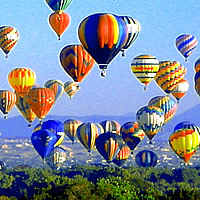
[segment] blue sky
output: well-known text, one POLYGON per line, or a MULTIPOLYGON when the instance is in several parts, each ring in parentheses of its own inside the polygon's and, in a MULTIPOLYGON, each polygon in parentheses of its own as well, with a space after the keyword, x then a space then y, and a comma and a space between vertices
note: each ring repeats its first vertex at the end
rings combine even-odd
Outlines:
MULTIPOLYGON (((147 104, 152 97, 159 95, 165 95, 153 80, 148 86, 147 91, 144 91, 143 86, 132 73, 130 67, 133 58, 142 54, 149 54, 155 56, 159 60, 174 60, 178 61, 188 69, 185 78, 190 82, 190 88, 187 94, 179 103, 177 113, 181 113, 198 104, 200 100, 194 89, 194 63, 199 57, 200 48, 198 46, 189 58, 186 64, 183 58, 174 45, 175 38, 180 34, 187 33, 195 35, 200 44, 200 17, 199 10, 200 4, 193 0, 188 1, 186 0, 154 0, 150 1, 146 0, 73 0, 71 4, 65 12, 69 14, 71 18, 71 22, 68 28, 62 36, 61 41, 58 41, 56 35, 48 24, 48 17, 52 12, 44 0, 39 1, 23 0, 18 1, 8 0, 1 3, 2 14, 0 20, 0 25, 14 26, 20 32, 20 39, 14 48, 10 53, 8 59, 4 59, 5 55, 0 50, 0 89, 8 89, 12 90, 7 80, 7 76, 10 70, 19 67, 28 67, 35 71, 37 77, 36 84, 43 86, 46 81, 50 79, 58 79, 64 82, 72 80, 63 70, 58 59, 61 49, 67 45, 80 43, 77 34, 77 28, 80 22, 86 17, 91 14, 104 12, 119 15, 128 15, 138 20, 141 25, 141 31, 136 41, 128 50, 124 59, 120 54, 109 64, 106 78, 100 78, 100 72, 96 63, 88 76, 80 84, 81 90, 70 100, 65 92, 52 109, 49 114, 82 116, 95 114, 106 115, 123 115, 127 113, 136 113, 139 108, 147 104)), ((8 116, 20 115, 15 107, 8 116)))

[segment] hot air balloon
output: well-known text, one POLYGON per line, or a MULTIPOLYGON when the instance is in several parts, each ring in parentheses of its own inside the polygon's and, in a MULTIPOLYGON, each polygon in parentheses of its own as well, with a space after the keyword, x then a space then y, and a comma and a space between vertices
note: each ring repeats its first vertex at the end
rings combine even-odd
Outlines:
POLYGON ((17 98, 16 99, 16 104, 15 104, 18 110, 22 115, 29 123, 29 125, 27 126, 31 127, 32 122, 35 120, 36 116, 32 109, 31 108, 28 102, 28 96, 27 94, 29 93, 25 94, 22 98, 18 93, 15 93, 17 98))
POLYGON ((13 48, 15 46, 19 39, 19 34, 17 30, 16 29, 16 28, 9 26, 1 26, 0 29, 0 47, 5 54, 6 54, 6 58, 7 58, 9 53, 13 48))
POLYGON ((157 96, 153 97, 148 103, 148 106, 154 106, 158 107, 162 109, 164 113, 164 124, 165 124, 174 117, 175 114, 177 110, 177 105, 176 101, 171 98, 168 96, 157 96))
POLYGON ((135 157, 136 164, 140 167, 152 167, 156 166, 156 165, 158 161, 158 156, 152 151, 148 150, 145 150, 138 152, 135 157))
POLYGON ((8 81, 12 88, 22 97, 23 97, 25 93, 26 93, 31 89, 34 84, 36 80, 36 76, 35 72, 28 68, 16 68, 12 70, 11 70, 8 75, 8 81))
POLYGON ((64 89, 67 94, 70 98, 70 99, 75 95, 78 90, 79 92, 80 87, 78 83, 78 82, 71 81, 67 81, 64 85, 64 89))
POLYGON ((120 167, 123 166, 129 157, 130 153, 130 149, 128 145, 124 144, 121 148, 119 152, 116 156, 112 161, 114 163, 118 166, 120 167))
POLYGON ((141 83, 145 85, 145 90, 147 86, 154 78, 159 69, 159 61, 154 56, 150 55, 140 55, 136 57, 135 57, 132 62, 131 65, 131 69, 133 73, 141 83))
POLYGON ((50 168, 58 170, 60 169, 66 160, 67 158, 66 152, 63 148, 59 147, 57 147, 53 148, 53 149, 48 156, 45 157, 45 161, 50 168))
POLYGON ((194 66, 195 72, 199 72, 200 70, 200 58, 198 58, 195 63, 194 66))
POLYGON ((41 125, 40 122, 34 129, 34 131, 40 130, 44 130, 44 129, 48 130, 52 132, 56 135, 57 139, 56 143, 55 143, 54 147, 58 146, 63 142, 65 134, 64 133, 64 128, 63 123, 58 120, 46 120, 48 121, 44 121, 41 125))
POLYGON ((127 27, 128 32, 128 36, 126 42, 124 43, 121 52, 122 50, 122 56, 125 56, 125 50, 127 50, 134 42, 137 38, 141 29, 140 23, 135 19, 131 18, 133 17, 127 16, 120 16, 126 25, 127 27))
POLYGON ((53 13, 49 16, 49 23, 52 28, 56 33, 58 37, 58 40, 60 40, 61 35, 62 35, 69 25, 70 23, 70 16, 66 13, 62 11, 57 11, 53 13))
POLYGON ((95 124, 93 123, 83 123, 78 127, 77 131, 77 135, 76 133, 78 139, 80 142, 88 151, 90 154, 91 150, 95 147, 95 141, 98 136, 98 130, 95 124))
POLYGON ((45 118, 48 112, 49 112, 53 105, 55 101, 55 96, 53 90, 52 90, 48 88, 32 88, 28 93, 28 103, 29 103, 31 108, 36 115, 37 117, 40 121, 45 118))
POLYGON ((51 150, 52 151, 57 140, 57 138, 55 134, 49 130, 45 129, 41 129, 41 130, 36 131, 32 133, 31 140, 32 143, 36 151, 38 152, 42 159, 43 159, 50 154, 51 150))
POLYGON ((165 93, 170 94, 172 91, 184 77, 184 76, 186 72, 186 68, 179 63, 180 62, 174 61, 161 61, 159 65, 159 69, 155 77, 154 78, 156 82, 161 88, 165 93))
POLYGON ((48 80, 44 85, 44 87, 48 88, 52 90, 53 90, 55 97, 55 102, 59 97, 60 99, 60 97, 64 91, 64 83, 62 81, 58 80, 51 79, 53 80, 48 80))
POLYGON ((183 35, 179 35, 176 39, 175 44, 178 50, 183 56, 185 59, 186 62, 188 60, 186 59, 190 56, 197 46, 198 42, 195 36, 194 36, 190 34, 181 34, 183 35))
POLYGON ((192 156, 196 151, 199 146, 200 139, 199 132, 198 134, 195 130, 186 128, 187 129, 179 129, 175 131, 170 135, 169 139, 169 143, 173 151, 186 163, 188 163, 192 156))
POLYGON ((161 108, 154 106, 144 106, 137 111, 136 115, 136 119, 139 124, 140 128, 142 128, 149 139, 151 144, 151 141, 155 135, 159 132, 160 128, 163 126, 164 122, 164 112, 161 108))
POLYGON ((200 71, 198 72, 196 72, 194 78, 195 86, 195 90, 199 97, 200 95, 200 71))
POLYGON ((99 13, 88 16, 80 23, 78 30, 78 34, 80 41, 86 50, 94 59, 99 66, 99 67, 102 71, 100 76, 105 76, 105 69, 107 69, 107 65, 113 60, 115 56, 119 53, 128 37, 128 31, 126 25, 122 19, 122 18, 113 14, 102 13, 99 13))
POLYGON ((120 125, 117 121, 113 120, 105 120, 101 122, 100 123, 100 124, 103 128, 104 129, 104 133, 108 132, 117 133, 115 134, 120 134, 120 130, 121 126, 120 125))
POLYGON ((184 96, 185 96, 185 95, 189 89, 189 82, 187 80, 183 79, 178 83, 178 84, 172 91, 171 93, 176 99, 179 104, 180 99, 184 96))
POLYGON ((145 132, 140 128, 138 123, 136 122, 128 122, 124 123, 121 127, 120 131, 120 135, 121 135, 123 139, 132 151, 136 148, 138 144, 142 141, 145 135, 145 132))
POLYGON ((120 135, 114 134, 116 133, 107 132, 103 134, 101 134, 99 135, 96 140, 96 147, 98 151, 105 160, 109 163, 113 161, 116 157, 125 143, 120 135))
POLYGON ((45 0, 49 7, 54 11, 62 11, 66 9, 67 9, 67 8, 70 4, 72 1, 73 0, 45 0))
POLYGON ((69 120, 65 120, 63 123, 64 127, 64 132, 69 138, 72 142, 73 143, 74 143, 76 136, 77 131, 78 127, 84 122, 82 122, 79 120, 71 119, 67 119, 69 120))
POLYGON ((7 116, 7 115, 11 110, 14 106, 16 102, 16 96, 14 92, 7 90, 0 90, 0 109, 3 114, 4 114, 4 117, 6 120, 7 116))
POLYGON ((88 74, 91 70, 94 65, 94 60, 87 52, 83 47, 84 46, 77 44, 79 45, 70 45, 66 46, 61 50, 60 55, 60 62, 65 72, 76 82, 81 82, 88 74))

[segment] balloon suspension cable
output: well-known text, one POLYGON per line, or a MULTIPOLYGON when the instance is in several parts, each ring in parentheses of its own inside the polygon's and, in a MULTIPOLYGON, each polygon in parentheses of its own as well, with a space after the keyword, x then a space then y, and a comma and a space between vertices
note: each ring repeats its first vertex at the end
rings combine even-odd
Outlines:
POLYGON ((4 119, 7 119, 7 115, 6 116, 5 114, 4 119))

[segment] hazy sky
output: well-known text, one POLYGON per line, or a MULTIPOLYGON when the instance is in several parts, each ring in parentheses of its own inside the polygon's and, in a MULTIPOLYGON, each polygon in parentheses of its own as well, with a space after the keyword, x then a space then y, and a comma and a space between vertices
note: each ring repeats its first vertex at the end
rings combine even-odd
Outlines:
MULTIPOLYGON (((200 48, 198 46, 189 58, 186 64, 183 58, 174 45, 175 38, 180 34, 187 33, 195 35, 200 45, 200 15, 199 11, 200 5, 196 0, 129 0, 73 0, 70 6, 65 11, 71 16, 71 24, 62 36, 61 41, 58 41, 56 35, 48 24, 48 17, 52 12, 44 0, 37 1, 29 0, 21 0, 19 1, 7 0, 1 2, 1 12, 0 25, 14 26, 20 32, 20 39, 14 48, 10 53, 8 59, 5 59, 5 55, 0 50, 0 89, 8 89, 12 90, 7 80, 8 73, 13 69, 19 67, 28 67, 35 71, 37 78, 36 84, 43 86, 46 81, 50 79, 58 79, 64 82, 72 80, 63 70, 58 59, 61 49, 67 45, 80 43, 77 34, 77 27, 82 20, 90 14, 103 12, 131 16, 139 21, 141 25, 141 31, 136 41, 128 50, 124 59, 120 54, 109 64, 106 78, 100 78, 100 72, 96 63, 89 75, 80 84, 81 90, 70 100, 65 92, 52 109, 49 114, 82 116, 95 114, 108 115, 122 115, 128 113, 135 113, 141 107, 147 104, 152 97, 159 95, 165 95, 153 80, 149 85, 145 92, 143 86, 132 73, 130 67, 133 58, 142 54, 149 54, 155 56, 159 60, 174 60, 178 61, 188 69, 185 78, 190 82, 190 88, 187 94, 180 102, 177 113, 180 113, 191 108, 200 102, 199 98, 194 90, 194 63, 199 57, 200 48)), ((20 115, 15 107, 8 116, 20 115)))

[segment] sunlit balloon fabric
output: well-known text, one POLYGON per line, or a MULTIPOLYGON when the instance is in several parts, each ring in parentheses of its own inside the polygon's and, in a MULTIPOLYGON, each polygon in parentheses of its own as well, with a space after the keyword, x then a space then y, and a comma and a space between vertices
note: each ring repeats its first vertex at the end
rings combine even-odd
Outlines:
POLYGON ((49 112, 53 105, 55 101, 55 97, 54 93, 51 89, 47 88, 32 88, 28 93, 28 103, 29 103, 31 108, 34 112, 39 120, 41 120, 45 118, 48 112, 49 112))
POLYGON ((140 128, 142 128, 149 139, 151 141, 153 138, 158 132, 163 125, 164 123, 164 112, 161 108, 153 106, 144 106, 137 111, 136 115, 136 119, 139 124, 140 128))
POLYGON ((127 27, 128 32, 128 36, 127 39, 122 48, 122 54, 124 57, 124 51, 128 49, 134 42, 137 38, 141 29, 141 26, 139 22, 137 21, 139 20, 134 19, 130 16, 120 16, 123 20, 127 27))
POLYGON ((72 1, 73 0, 45 0, 46 2, 53 11, 62 11, 66 9, 70 4, 72 1))
POLYGON ((168 94, 172 92, 172 91, 184 77, 186 72, 186 68, 183 66, 177 61, 161 61, 159 65, 159 69, 155 77, 154 78, 156 82, 161 88, 164 92, 168 94))
POLYGON ((145 135, 145 134, 144 130, 140 128, 138 123, 136 122, 127 122, 122 125, 120 130, 120 134, 125 142, 129 146, 130 150, 134 150, 139 143, 144 139, 145 135))
POLYGON ((200 58, 198 58, 195 63, 194 66, 195 72, 199 72, 200 70, 200 58))
POLYGON ((182 34, 177 37, 175 42, 176 46, 180 53, 184 56, 185 60, 186 62, 187 60, 187 59, 192 53, 197 46, 198 42, 195 36, 194 36, 190 34, 182 34))
POLYGON ((80 41, 84 47, 88 52, 95 60, 99 67, 102 71, 102 76, 105 76, 104 71, 107 67, 107 66, 120 51, 122 48, 128 36, 128 31, 126 25, 122 19, 122 18, 113 14, 101 13, 96 13, 85 18, 80 24, 78 28, 78 34, 80 41))
POLYGON ((138 152, 135 157, 136 164, 140 167, 152 167, 156 166, 157 162, 158 162, 158 158, 157 154, 152 151, 148 150, 143 150, 139 152, 138 152))
POLYGON ((16 28, 9 26, 1 26, 0 29, 0 47, 2 50, 6 55, 7 58, 7 56, 14 46, 15 46, 19 39, 19 33, 16 29, 16 28))
POLYGON ((61 50, 60 55, 60 62, 65 72, 76 82, 81 82, 88 74, 94 65, 95 61, 94 60, 88 52, 84 49, 82 45, 76 44, 78 45, 70 45, 66 46, 61 50))
POLYGON ((120 130, 121 126, 120 125, 117 121, 113 120, 105 120, 101 122, 100 123, 100 124, 103 128, 104 129, 104 133, 109 132, 113 133, 120 134, 120 130))
POLYGON ((0 90, 0 109, 3 114, 4 114, 4 118, 7 118, 7 115, 14 106, 16 102, 16 96, 14 92, 7 90, 0 90))
POLYGON ((98 130, 95 124, 93 123, 83 123, 78 127, 77 131, 77 135, 76 133, 78 139, 80 142, 88 151, 90 154, 91 150, 95 147, 95 141, 98 136, 98 130))
POLYGON ((11 70, 8 75, 8 81, 10 85, 19 95, 23 97, 25 93, 26 93, 31 89, 34 84, 36 80, 36 75, 34 71, 28 68, 16 68, 12 70, 11 70))
POLYGON ((189 82, 187 80, 183 79, 178 83, 178 84, 172 91, 171 93, 176 99, 178 103, 182 97, 183 98, 188 91, 189 89, 189 82))
POLYGON ((199 146, 200 138, 199 133, 192 129, 187 129, 187 128, 185 129, 179 129, 172 133, 169 138, 169 143, 172 149, 180 158, 184 160, 185 163, 188 163, 192 156, 196 151, 199 146))
POLYGON ((200 96, 200 71, 199 71, 197 72, 196 72, 194 77, 194 81, 195 85, 194 83, 195 90, 198 96, 200 96))
POLYGON ((174 117, 175 114, 177 110, 177 105, 176 101, 171 98, 168 96, 157 96, 153 97, 148 103, 148 106, 154 106, 158 107, 162 109, 164 113, 164 124, 165 124, 174 117))
POLYGON ((46 83, 45 81, 44 87, 48 88, 52 90, 53 90, 55 96, 55 100, 56 100, 61 96, 64 91, 64 83, 62 81, 54 79, 50 80, 49 79, 46 83))
POLYGON ((49 23, 52 29, 54 30, 58 37, 58 40, 60 40, 61 35, 62 35, 69 25, 70 23, 70 17, 67 13, 63 12, 62 12, 58 11, 60 12, 55 12, 50 15, 49 18, 49 23))
POLYGON ((67 81, 64 85, 64 89, 67 94, 68 95, 70 99, 79 91, 80 87, 78 82, 71 81, 67 81))
POLYGON ((68 119, 63 122, 64 128, 64 132, 69 138, 72 142, 73 143, 75 142, 77 130, 78 128, 83 122, 79 121, 81 120, 72 119, 68 119))
POLYGON ((159 61, 154 56, 150 55, 140 55, 136 57, 135 57, 132 62, 131 65, 131 69, 133 73, 141 83, 145 85, 145 87, 153 80, 157 73, 159 69, 159 61))

